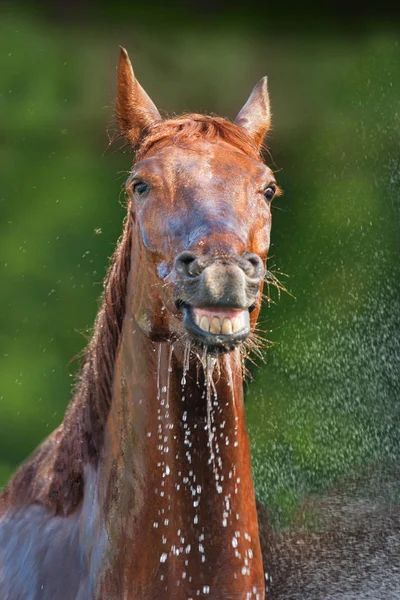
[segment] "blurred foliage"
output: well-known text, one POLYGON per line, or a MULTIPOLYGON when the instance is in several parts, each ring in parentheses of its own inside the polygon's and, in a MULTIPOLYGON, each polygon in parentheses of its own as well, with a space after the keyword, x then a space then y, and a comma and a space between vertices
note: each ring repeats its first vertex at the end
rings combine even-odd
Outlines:
POLYGON ((369 464, 399 458, 399 270, 400 116, 399 44, 395 29, 372 24, 356 35, 337 31, 273 30, 252 16, 208 19, 206 27, 185 13, 185 27, 173 26, 171 14, 165 27, 161 7, 154 28, 134 18, 131 23, 120 10, 110 23, 105 17, 79 22, 10 6, 2 11, 0 23, 0 278, 0 483, 4 483, 20 461, 62 420, 76 366, 68 361, 81 351, 95 316, 107 263, 120 232, 124 210, 119 201, 121 187, 132 160, 119 140, 110 145, 106 130, 113 137, 115 68, 119 43, 128 47, 139 79, 159 107, 166 111, 211 111, 233 118, 256 81, 268 72, 275 125, 269 141, 278 180, 286 192, 274 209, 273 242, 269 264, 293 296, 270 293, 274 302, 263 311, 261 326, 276 345, 266 352, 266 364, 255 370, 248 392, 247 408, 257 492, 274 510, 277 519, 285 520, 305 494, 323 489, 340 476, 369 464))

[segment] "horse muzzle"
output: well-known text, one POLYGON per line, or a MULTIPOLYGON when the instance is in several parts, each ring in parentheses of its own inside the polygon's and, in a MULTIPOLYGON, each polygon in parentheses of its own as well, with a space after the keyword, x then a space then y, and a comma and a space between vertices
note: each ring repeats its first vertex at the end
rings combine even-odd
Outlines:
POLYGON ((192 340, 202 346, 207 346, 210 351, 229 351, 244 341, 251 332, 249 314, 256 304, 265 272, 264 264, 259 256, 248 252, 241 256, 216 257, 198 256, 190 252, 183 252, 175 259, 175 271, 176 275, 174 295, 176 304, 184 315, 184 325, 192 340))

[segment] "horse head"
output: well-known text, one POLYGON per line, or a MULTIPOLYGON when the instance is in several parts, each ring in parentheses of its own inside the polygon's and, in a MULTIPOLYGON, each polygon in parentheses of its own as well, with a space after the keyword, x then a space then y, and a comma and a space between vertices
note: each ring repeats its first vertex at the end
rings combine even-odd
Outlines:
POLYGON ((233 124, 223 118, 192 114, 164 120, 154 104, 136 79, 127 53, 122 48, 119 62, 117 108, 121 132, 136 151, 136 160, 126 184, 132 228, 132 257, 131 280, 134 317, 139 326, 153 340, 187 339, 210 352, 230 351, 245 340, 254 330, 261 304, 262 290, 270 241, 271 217, 271 201, 279 191, 272 171, 263 162, 261 156, 262 143, 270 125, 270 109, 266 77, 258 83, 233 124))

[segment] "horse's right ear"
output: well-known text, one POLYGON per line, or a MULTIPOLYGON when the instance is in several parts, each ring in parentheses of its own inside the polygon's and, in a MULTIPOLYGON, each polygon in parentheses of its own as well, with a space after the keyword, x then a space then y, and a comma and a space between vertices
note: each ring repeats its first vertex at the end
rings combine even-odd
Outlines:
POLYGON ((267 81, 267 77, 263 77, 254 88, 250 96, 236 118, 234 123, 246 130, 257 146, 260 147, 270 127, 271 113, 267 81))
POLYGON ((157 108, 137 80, 134 74, 130 60, 127 51, 121 47, 118 69, 117 86, 117 112, 119 124, 121 132, 124 136, 132 145, 136 146, 142 135, 154 122, 161 120, 161 116, 157 108))

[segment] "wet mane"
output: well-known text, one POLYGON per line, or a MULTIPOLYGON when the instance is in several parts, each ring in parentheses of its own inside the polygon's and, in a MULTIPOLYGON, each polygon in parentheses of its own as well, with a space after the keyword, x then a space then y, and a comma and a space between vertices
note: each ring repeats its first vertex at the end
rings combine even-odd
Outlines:
MULTIPOLYGON (((92 338, 83 354, 83 359, 72 399, 62 424, 36 451, 20 468, 0 496, 0 506, 9 501, 17 505, 38 502, 46 506, 56 514, 69 514, 76 509, 83 497, 83 468, 85 464, 97 465, 103 442, 104 429, 111 404, 115 361, 120 341, 123 324, 129 272, 132 240, 132 225, 129 215, 124 223, 124 231, 113 256, 104 284, 102 304, 96 319, 92 338)), ((222 140, 256 160, 260 160, 260 152, 245 130, 223 118, 196 114, 190 114, 158 122, 148 129, 136 150, 136 160, 140 160, 151 151, 173 144, 182 144, 201 139, 212 142, 222 140)))
POLYGON ((113 255, 105 280, 101 307, 96 318, 93 335, 85 351, 72 400, 61 425, 18 470, 0 497, 0 514, 2 503, 10 501, 14 504, 26 504, 38 502, 50 508, 54 514, 71 514, 83 498, 83 463, 97 464, 102 445, 104 429, 111 403, 115 361, 123 325, 124 319, 132 240, 132 221, 127 217, 122 236, 113 255))
POLYGON ((167 146, 187 143, 199 139, 211 142, 222 140, 255 160, 260 160, 260 150, 244 129, 222 117, 197 114, 185 114, 178 117, 156 122, 146 131, 139 144, 136 154, 136 160, 140 160, 153 149, 167 146))

